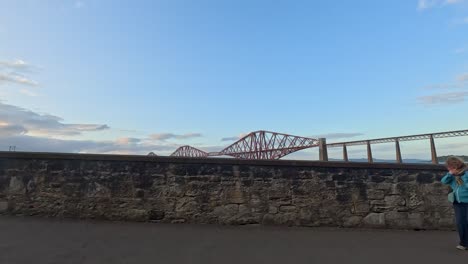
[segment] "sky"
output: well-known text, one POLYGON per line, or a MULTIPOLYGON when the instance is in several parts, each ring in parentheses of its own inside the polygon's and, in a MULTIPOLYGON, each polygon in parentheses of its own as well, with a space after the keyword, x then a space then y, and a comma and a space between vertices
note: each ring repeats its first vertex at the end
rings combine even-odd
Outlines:
MULTIPOLYGON (((468 97, 468 0, 404 0, 386 1, 364 0, 347 1, 265 0, 154 0, 150 1, 82 0, 0 0, 0 151, 16 145, 16 151, 41 151, 119 154, 146 154, 151 151, 159 155, 168 155, 179 146, 188 144, 206 151, 219 151, 246 133, 258 130, 266 130, 308 137, 327 137, 327 143, 467 129, 468 97)), ((468 137, 436 140, 440 154, 468 154, 468 137)), ((430 158, 429 143, 417 141, 402 146, 403 156, 410 158, 430 158)), ((394 157, 394 146, 376 144, 374 156, 385 158, 394 157)), ((300 159, 317 158, 317 151, 309 150, 289 157, 300 159)), ((351 156, 365 157, 365 149, 351 149, 351 156)), ((340 156, 339 151, 331 151, 332 156, 340 156)))

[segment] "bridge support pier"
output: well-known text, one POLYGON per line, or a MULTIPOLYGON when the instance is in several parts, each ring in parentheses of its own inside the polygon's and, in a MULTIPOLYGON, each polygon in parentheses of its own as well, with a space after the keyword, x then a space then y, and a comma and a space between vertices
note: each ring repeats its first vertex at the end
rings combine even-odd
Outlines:
POLYGON ((343 160, 346 162, 350 161, 348 160, 348 156, 346 144, 343 144, 343 160))
POLYGON ((398 137, 395 141, 396 153, 396 159, 397 163, 402 163, 402 159, 400 147, 399 141, 398 137))
POLYGON ((322 161, 328 161, 328 155, 327 150, 326 139, 324 138, 319 138, 319 160, 322 161))
POLYGON ((431 152, 432 163, 434 164, 438 164, 438 162, 436 150, 434 139, 432 134, 428 137, 430 138, 431 152))
POLYGON ((371 146, 370 141, 367 141, 367 152, 368 162, 370 163, 374 162, 373 161, 371 146))

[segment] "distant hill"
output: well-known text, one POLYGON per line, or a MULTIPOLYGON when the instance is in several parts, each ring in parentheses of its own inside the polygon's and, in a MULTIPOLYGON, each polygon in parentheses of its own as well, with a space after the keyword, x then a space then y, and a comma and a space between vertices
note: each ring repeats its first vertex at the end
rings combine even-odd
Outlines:
MULTIPOLYGON (((412 159, 403 159, 403 163, 431 163, 431 161, 430 160, 412 159)), ((374 157, 373 162, 392 163, 396 163, 396 160, 384 159, 375 159, 374 157)), ((352 158, 348 160, 352 162, 366 162, 368 161, 367 158, 362 158, 352 159, 352 158)), ((342 161, 342 159, 335 159, 331 158, 330 161, 342 161)))
MULTIPOLYGON (((430 160, 412 159, 403 159, 403 163, 431 163, 431 161, 430 160)), ((373 162, 391 163, 396 163, 396 160, 378 159, 373 159, 373 162)), ((363 158, 361 159, 350 159, 350 161, 359 162, 367 162, 367 159, 363 158)))
MULTIPOLYGON (((413 159, 403 159, 403 163, 432 163, 432 161, 431 160, 413 159)), ((373 159, 374 162, 391 163, 396 163, 396 160, 384 159, 373 159)), ((439 163, 444 163, 449 156, 439 156, 438 159, 439 163)), ((367 162, 367 159, 365 158, 360 158, 358 159, 350 159, 350 161, 355 162, 367 162)), ((461 158, 466 162, 468 162, 468 156, 464 155, 460 155, 462 156, 456 156, 461 158)), ((343 161, 340 159, 330 159, 330 161, 343 161)))
MULTIPOLYGON (((449 156, 440 156, 439 158, 438 156, 438 161, 441 162, 445 162, 449 156)), ((458 155, 456 156, 461 158, 466 162, 468 162, 468 156, 466 155, 458 155)))

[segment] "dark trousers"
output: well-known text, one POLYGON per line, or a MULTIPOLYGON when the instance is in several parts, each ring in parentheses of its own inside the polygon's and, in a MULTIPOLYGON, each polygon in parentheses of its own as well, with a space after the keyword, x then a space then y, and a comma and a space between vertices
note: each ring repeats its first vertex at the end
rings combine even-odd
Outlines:
POLYGON ((468 247, 468 203, 460 203, 454 202, 454 207, 456 220, 457 230, 459 234, 460 240, 460 245, 465 246, 463 247, 468 247))

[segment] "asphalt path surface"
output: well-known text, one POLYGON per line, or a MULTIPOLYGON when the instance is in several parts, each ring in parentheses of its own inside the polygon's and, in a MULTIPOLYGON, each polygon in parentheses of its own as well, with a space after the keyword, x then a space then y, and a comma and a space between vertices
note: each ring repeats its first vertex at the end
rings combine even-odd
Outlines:
POLYGON ((26 264, 111 263, 159 263, 163 264, 178 263, 198 263, 202 264, 219 263, 266 263, 270 264, 281 263, 343 263, 410 263, 414 264, 425 263, 468 263, 468 251, 455 250, 458 240, 457 233, 452 231, 410 231, 304 228, 252 226, 219 226, 213 225, 167 224, 63 220, 28 217, 10 217, 0 216, 0 264, 26 264))

